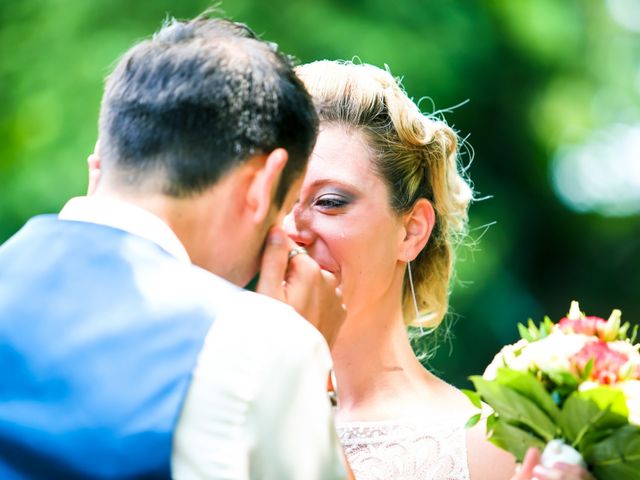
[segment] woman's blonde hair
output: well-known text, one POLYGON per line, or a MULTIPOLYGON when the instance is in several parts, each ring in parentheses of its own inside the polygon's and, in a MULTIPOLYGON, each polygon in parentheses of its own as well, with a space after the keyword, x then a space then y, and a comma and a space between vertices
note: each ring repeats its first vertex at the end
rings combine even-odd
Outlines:
POLYGON ((471 188, 461 173, 457 153, 458 143, 456 133, 442 121, 424 114, 406 94, 396 79, 387 71, 371 65, 325 60, 296 67, 296 72, 313 98, 322 124, 334 124, 347 129, 355 129, 363 134, 372 152, 374 167, 389 189, 392 209, 400 214, 409 212, 419 198, 427 198, 437 214, 430 240, 411 265, 419 314, 417 320, 407 275, 403 287, 403 310, 406 323, 436 327, 447 313, 455 244, 466 233, 468 207, 473 196, 471 188))

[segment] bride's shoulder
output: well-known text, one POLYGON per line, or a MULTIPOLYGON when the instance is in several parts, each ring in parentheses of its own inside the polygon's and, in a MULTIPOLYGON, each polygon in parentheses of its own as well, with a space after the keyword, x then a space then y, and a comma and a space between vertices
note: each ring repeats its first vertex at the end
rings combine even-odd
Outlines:
POLYGON ((512 478, 515 472, 516 465, 514 457, 507 452, 497 447, 487 440, 486 435, 486 421, 483 419, 467 431, 467 452, 468 462, 471 480, 491 478, 497 480, 507 480, 512 478))
POLYGON ((454 416, 469 417, 477 413, 477 409, 473 406, 467 397, 457 388, 441 379, 433 374, 429 374, 429 389, 432 394, 429 400, 433 409, 434 405, 438 410, 445 410, 454 416))
MULTIPOLYGON (((471 480, 489 478, 497 480, 506 480, 511 479, 515 471, 515 461, 512 455, 489 442, 486 437, 486 422, 482 420, 466 432, 467 456, 471 480)), ((437 385, 436 392, 442 405, 446 405, 447 410, 463 418, 469 418, 478 412, 477 408, 473 406, 466 396, 457 388, 436 377, 434 381, 437 385)), ((491 412, 485 410, 483 418, 491 412)))

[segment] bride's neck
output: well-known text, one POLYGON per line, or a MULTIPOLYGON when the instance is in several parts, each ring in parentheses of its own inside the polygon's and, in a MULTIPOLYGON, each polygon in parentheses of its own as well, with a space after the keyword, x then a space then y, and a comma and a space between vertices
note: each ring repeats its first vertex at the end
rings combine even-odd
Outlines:
POLYGON ((420 365, 411 348, 402 317, 400 302, 396 300, 386 305, 382 302, 377 302, 355 316, 349 315, 332 350, 338 388, 338 398, 339 404, 338 421, 346 421, 382 417, 395 415, 394 411, 409 407, 414 398, 423 395, 430 374, 420 365))

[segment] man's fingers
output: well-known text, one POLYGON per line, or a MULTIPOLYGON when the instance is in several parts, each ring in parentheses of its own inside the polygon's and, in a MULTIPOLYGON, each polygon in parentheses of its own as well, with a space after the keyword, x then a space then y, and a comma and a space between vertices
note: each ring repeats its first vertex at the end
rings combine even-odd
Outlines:
POLYGON ((307 254, 298 254, 291 257, 289 263, 289 267, 286 274, 287 292, 287 297, 290 302, 301 307, 309 302, 316 293, 312 294, 313 289, 322 289, 331 288, 336 289, 338 286, 338 281, 335 275, 330 272, 321 269, 317 262, 307 254))
POLYGON ((286 292, 287 302, 291 305, 323 335, 330 348, 333 344, 346 315, 346 309, 342 303, 342 293, 338 285, 338 280, 333 273, 323 270, 313 258, 303 253, 291 256, 286 281, 286 292))
POLYGON ((321 269, 320 272, 327 284, 337 289, 338 283, 336 276, 332 273, 321 269))
POLYGON ((269 233, 262 258, 259 281, 256 290, 257 292, 271 297, 281 301, 286 301, 285 290, 283 284, 285 280, 287 270, 289 246, 289 240, 284 231, 275 226, 269 233))
MULTIPOLYGON (((319 266, 315 260, 305 253, 297 253, 299 254, 289 256, 289 267, 286 276, 286 280, 289 285, 298 285, 304 289, 316 283, 319 279, 319 274, 320 270, 319 266)), ((294 243, 293 251, 299 251, 294 243)))

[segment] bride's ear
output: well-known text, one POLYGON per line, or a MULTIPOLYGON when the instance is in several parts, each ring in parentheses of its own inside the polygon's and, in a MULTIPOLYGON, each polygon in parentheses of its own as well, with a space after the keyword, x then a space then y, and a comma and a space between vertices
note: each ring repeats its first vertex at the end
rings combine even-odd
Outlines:
POLYGON ((427 199, 421 198, 415 204, 411 210, 403 216, 405 235, 401 245, 400 256, 400 260, 407 261, 413 261, 426 245, 432 232, 435 221, 435 213, 432 205, 427 199))
POLYGON ((255 223, 262 223, 269 213, 273 203, 276 190, 283 170, 288 159, 288 154, 286 150, 282 148, 277 148, 267 155, 264 159, 264 164, 257 168, 253 177, 247 193, 247 198, 248 204, 251 209, 251 214, 252 218, 255 223))

